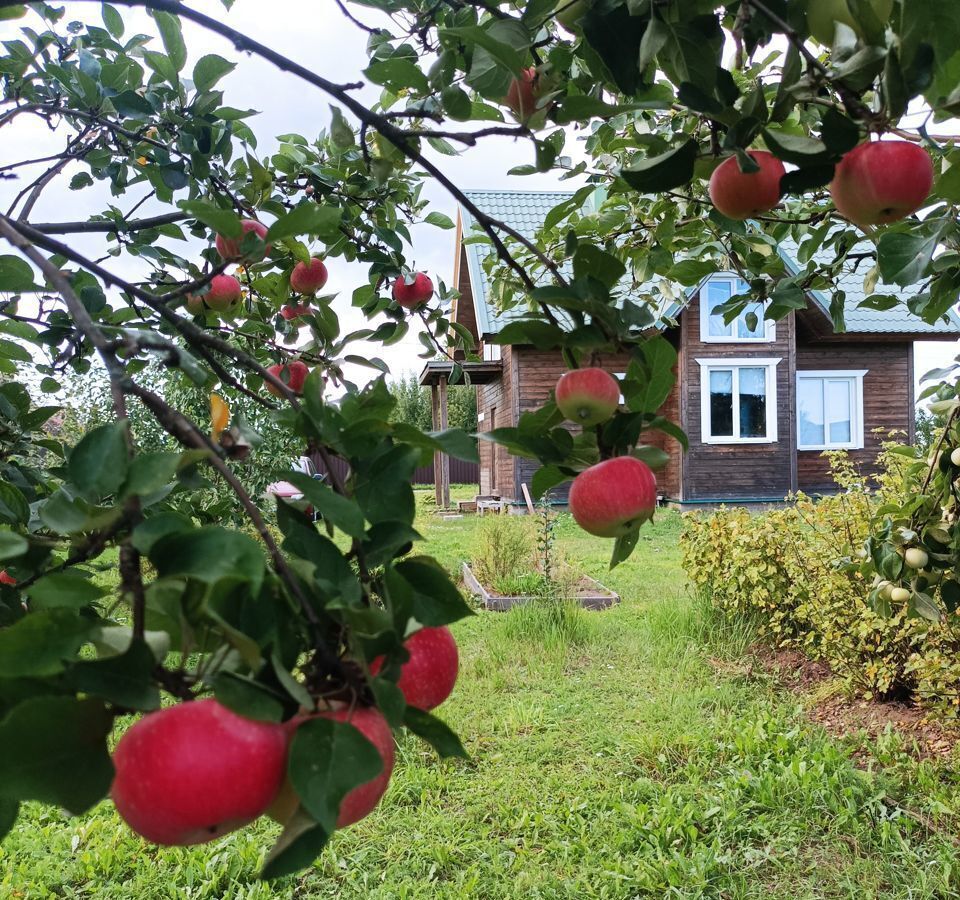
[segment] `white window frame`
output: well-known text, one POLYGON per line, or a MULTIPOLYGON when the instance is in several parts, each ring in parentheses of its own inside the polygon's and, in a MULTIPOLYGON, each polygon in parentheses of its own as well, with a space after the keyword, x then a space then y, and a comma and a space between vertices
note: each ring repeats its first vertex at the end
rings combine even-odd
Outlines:
POLYGON ((746 310, 728 325, 734 333, 727 335, 710 335, 710 322, 709 305, 707 295, 707 288, 712 283, 720 281, 733 283, 731 297, 738 295, 737 284, 744 280, 738 275, 733 273, 713 274, 702 282, 699 289, 700 307, 700 339, 702 343, 747 344, 769 343, 776 341, 776 322, 764 320, 765 328, 762 336, 744 338, 736 336, 737 322, 746 314, 746 310))
POLYGON ((778 416, 777 403, 777 367, 783 358, 761 358, 737 357, 735 358, 697 358, 696 362, 700 365, 701 371, 700 391, 701 411, 701 444, 770 444, 778 442, 777 423, 778 416), (733 424, 734 436, 713 436, 710 429, 710 401, 709 376, 711 370, 734 369, 733 398, 739 397, 739 368, 764 368, 766 373, 766 435, 762 437, 737 437, 740 430, 738 401, 733 403, 733 424))
POLYGON ((812 450, 816 451, 842 449, 863 449, 864 443, 863 379, 869 370, 797 370, 796 375, 796 420, 797 450, 802 451, 812 450), (826 420, 826 408, 824 408, 824 443, 809 445, 801 443, 800 427, 799 389, 801 379, 820 380, 846 380, 852 383, 851 410, 851 442, 828 442, 829 424, 826 420))

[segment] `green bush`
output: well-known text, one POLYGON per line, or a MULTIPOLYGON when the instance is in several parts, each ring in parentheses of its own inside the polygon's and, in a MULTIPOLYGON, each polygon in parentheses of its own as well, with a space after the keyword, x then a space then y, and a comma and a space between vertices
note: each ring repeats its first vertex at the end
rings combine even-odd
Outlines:
POLYGON ((843 454, 832 454, 834 470, 845 490, 817 500, 799 493, 790 506, 756 516, 742 509, 723 509, 710 515, 687 515, 681 539, 683 565, 694 586, 719 610, 734 619, 748 618, 755 625, 759 637, 777 648, 795 648, 824 661, 859 694, 880 699, 914 699, 944 711, 956 712, 960 690, 960 624, 954 614, 935 622, 910 613, 908 607, 893 609, 888 616, 874 610, 869 599, 874 586, 858 562, 878 512, 898 488, 897 457, 886 454, 887 470, 873 490, 855 472, 843 454))
POLYGON ((536 572, 535 541, 531 520, 523 517, 502 515, 484 517, 476 531, 476 542, 472 563, 477 576, 481 582, 501 593, 509 593, 509 589, 518 579, 536 572))

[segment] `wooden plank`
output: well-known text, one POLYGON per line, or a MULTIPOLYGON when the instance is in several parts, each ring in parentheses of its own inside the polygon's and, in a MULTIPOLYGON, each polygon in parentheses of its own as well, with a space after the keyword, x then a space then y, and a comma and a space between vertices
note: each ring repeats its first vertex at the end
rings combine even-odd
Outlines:
POLYGON ((521 483, 521 488, 526 504, 528 510, 531 515, 535 514, 534 506, 528 487, 526 483, 521 483))
MULTIPOLYGON (((434 457, 434 472, 435 500, 438 508, 445 508, 442 503, 443 497, 441 479, 439 476, 441 469, 441 453, 435 450, 434 457)), ((431 386, 431 400, 432 426, 433 430, 439 430, 440 414, 440 398, 439 391, 437 386, 431 386)))

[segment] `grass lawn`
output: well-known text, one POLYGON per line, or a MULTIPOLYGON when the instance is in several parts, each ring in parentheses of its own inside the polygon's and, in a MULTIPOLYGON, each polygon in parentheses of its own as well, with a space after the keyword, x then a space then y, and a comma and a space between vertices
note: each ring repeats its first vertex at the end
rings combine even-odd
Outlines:
MULTIPOLYGON (((717 625, 686 591, 678 560, 679 517, 669 512, 646 530, 632 559, 610 574, 606 570, 610 543, 585 536, 564 520, 558 541, 565 552, 624 598, 618 609, 577 616, 567 623, 573 641, 543 640, 543 616, 530 610, 478 615, 455 626, 463 658, 461 682, 441 713, 463 737, 472 761, 438 763, 426 747, 404 739, 392 785, 381 807, 365 821, 336 836, 313 869, 298 878, 266 886, 254 874, 278 828, 266 822, 193 850, 161 850, 141 843, 123 827, 107 802, 78 820, 32 805, 0 850, 0 897, 153 900, 164 898, 369 898, 375 900, 414 898, 787 898, 943 898, 960 896, 955 844, 958 771, 910 761, 893 735, 871 749, 869 771, 850 762, 856 739, 839 744, 805 721, 798 704, 766 681, 718 674, 709 658, 737 654, 750 635, 717 625)), ((424 508, 420 526, 443 563, 454 567, 470 545, 476 518, 439 521, 424 508)))

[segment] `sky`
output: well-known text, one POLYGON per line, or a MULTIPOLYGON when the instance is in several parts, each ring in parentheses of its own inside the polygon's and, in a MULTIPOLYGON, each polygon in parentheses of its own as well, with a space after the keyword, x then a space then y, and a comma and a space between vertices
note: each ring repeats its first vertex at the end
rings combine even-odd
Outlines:
MULTIPOLYGON (((213 15, 336 82, 362 81, 367 35, 348 21, 331 0, 237 0, 229 15, 218 0, 194 0, 193 7, 213 15)), ((227 105, 260 110, 259 116, 246 120, 260 140, 259 153, 266 156, 276 144, 273 136, 293 131, 310 138, 330 123, 329 99, 320 91, 256 57, 243 55, 223 39, 185 21, 185 40, 191 55, 185 71, 189 72, 197 58, 211 52, 240 63, 220 84, 227 105)), ((561 190, 573 186, 548 173, 522 177, 505 174, 514 166, 532 162, 531 144, 504 137, 483 140, 476 149, 464 148, 458 157, 433 155, 436 162, 458 187, 468 189, 561 190)), ((454 232, 420 225, 413 231, 414 245, 408 257, 422 270, 451 284, 454 259, 454 232)), ((72 193, 64 188, 47 190, 31 217, 35 221, 81 220, 102 209, 105 202, 119 202, 94 189, 72 193)), ((0 151, 0 163, 43 155, 62 147, 63 138, 22 116, 23 124, 4 128, 0 151)), ((362 327, 363 316, 349 305, 353 289, 366 281, 364 267, 334 258, 329 261, 330 279, 324 293, 339 293, 335 306, 344 320, 343 330, 362 327)), ((385 359, 395 374, 422 369, 423 361, 417 358, 422 349, 413 328, 403 341, 391 347, 369 349, 385 359)), ((960 343, 920 343, 916 353, 917 378, 929 368, 947 363, 960 351, 960 343)), ((425 193, 432 207, 456 219, 456 204, 437 183, 428 183, 425 193)), ((123 9, 128 33, 157 34, 152 20, 141 11, 123 9)), ((99 4, 66 1, 67 17, 100 24, 99 4)), ((77 236, 70 239, 78 250, 95 255, 102 253, 102 238, 77 236)), ((15 38, 23 21, 0 22, 0 41, 15 38)), ((0 202, 4 209, 19 188, 15 182, 1 181, 0 202)), ((137 275, 136 263, 119 259, 106 263, 120 274, 137 275)), ((378 14, 354 4, 351 10, 369 25, 378 25, 378 14)), ((356 96, 370 103, 376 98, 378 88, 370 85, 356 96)), ((349 373, 355 380, 365 380, 370 370, 358 369, 349 373)), ((577 156, 571 142, 565 152, 577 156)), ((125 209, 132 201, 120 198, 125 209)), ((146 206, 137 215, 149 214, 146 206)))

